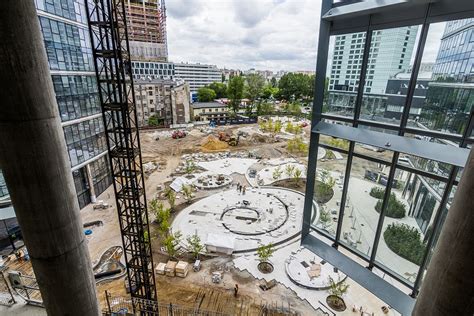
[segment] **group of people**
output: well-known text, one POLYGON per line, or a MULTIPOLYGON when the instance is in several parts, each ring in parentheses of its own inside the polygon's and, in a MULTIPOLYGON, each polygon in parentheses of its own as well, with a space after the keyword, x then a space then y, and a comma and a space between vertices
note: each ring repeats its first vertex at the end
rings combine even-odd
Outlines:
POLYGON ((241 183, 237 183, 237 191, 243 194, 245 194, 246 190, 246 186, 244 185, 239 184, 241 183))

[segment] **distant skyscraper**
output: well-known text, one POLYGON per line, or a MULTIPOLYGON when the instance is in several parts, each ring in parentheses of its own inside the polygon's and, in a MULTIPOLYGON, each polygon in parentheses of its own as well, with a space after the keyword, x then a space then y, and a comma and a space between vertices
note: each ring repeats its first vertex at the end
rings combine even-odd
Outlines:
POLYGON ((130 50, 133 60, 140 61, 146 61, 163 62, 168 60, 166 25, 166 9, 164 0, 126 0, 126 5, 127 23, 130 46, 130 50))
POLYGON ((472 52, 474 51, 474 18, 459 20, 447 22, 441 41, 440 47, 433 70, 433 79, 451 77, 457 81, 468 82, 474 82, 474 56, 472 52))

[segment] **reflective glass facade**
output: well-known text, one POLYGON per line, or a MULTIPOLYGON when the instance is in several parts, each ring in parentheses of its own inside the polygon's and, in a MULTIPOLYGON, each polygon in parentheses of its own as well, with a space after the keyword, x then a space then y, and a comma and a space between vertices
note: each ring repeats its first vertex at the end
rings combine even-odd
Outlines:
POLYGON ((100 117, 64 127, 66 142, 72 166, 74 166, 84 162, 102 153, 107 150, 106 140, 104 132, 104 128, 102 122, 102 117, 100 117))
POLYGON ((51 73, 57 101, 65 135, 66 145, 70 160, 79 202, 81 208, 90 203, 91 185, 94 185, 96 195, 102 193, 111 183, 109 168, 106 163, 108 157, 103 155, 107 149, 95 75, 93 63, 85 10, 83 1, 75 0, 35 0, 51 73), (87 169, 84 165, 88 165, 91 171, 92 184, 88 180, 87 169))
MULTIPOLYGON (((472 147, 473 103, 474 54, 471 40, 474 36, 474 19, 465 19, 434 24, 408 25, 404 22, 399 27, 378 29, 375 25, 366 32, 328 33, 326 49, 330 52, 328 62, 324 64, 329 80, 328 88, 319 100, 316 93, 313 122, 313 129, 308 167, 308 183, 315 179, 314 194, 306 197, 307 207, 313 199, 320 205, 320 216, 309 217, 309 233, 331 243, 338 251, 359 257, 356 261, 404 291, 416 296, 451 204, 463 165, 453 162, 448 164, 446 152, 452 151, 467 157, 467 148, 472 147), (400 146, 395 149, 390 142, 383 142, 387 135, 395 136, 402 142, 406 139, 417 146, 431 149, 430 154, 414 154, 413 148, 400 146), (324 158, 317 161, 315 152, 325 152, 324 158), (356 136, 354 128, 365 131, 356 136), (440 37, 439 29, 445 30, 440 37)), ((324 84, 316 79, 316 92, 324 90, 324 84)), ((311 212, 306 206, 305 214, 311 212)), ((306 233, 303 226, 303 240, 306 233)))
POLYGON ((0 199, 1 199, 9 195, 6 184, 5 179, 4 179, 2 171, 0 169, 0 199))
POLYGON ((97 88, 94 76, 86 76, 72 75, 68 76, 62 75, 53 75, 52 77, 61 119, 64 122, 81 118, 101 113, 97 88))

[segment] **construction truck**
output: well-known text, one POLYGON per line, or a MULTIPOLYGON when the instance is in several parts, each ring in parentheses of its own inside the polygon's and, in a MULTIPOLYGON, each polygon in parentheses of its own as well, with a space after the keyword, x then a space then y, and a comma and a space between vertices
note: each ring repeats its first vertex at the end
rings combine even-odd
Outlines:
POLYGON ((177 139, 186 137, 186 132, 181 130, 177 130, 172 133, 172 137, 173 139, 177 139))
POLYGON ((223 131, 219 132, 219 140, 222 141, 226 142, 231 146, 237 146, 239 142, 240 138, 240 132, 237 137, 233 136, 226 132, 221 132, 223 131))

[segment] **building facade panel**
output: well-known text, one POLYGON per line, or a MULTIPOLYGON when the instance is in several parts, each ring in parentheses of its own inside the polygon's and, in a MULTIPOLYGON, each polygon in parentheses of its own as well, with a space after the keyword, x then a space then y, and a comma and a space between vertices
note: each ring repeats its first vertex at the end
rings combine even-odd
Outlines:
POLYGON ((66 144, 76 185, 77 195, 81 209, 93 199, 91 186, 97 186, 96 195, 102 193, 111 183, 110 170, 102 166, 99 170, 106 171, 107 177, 99 177, 91 183, 87 183, 87 166, 94 166, 99 161, 105 161, 107 149, 94 69, 91 47, 87 25, 84 2, 77 0, 36 0, 36 6, 49 64, 57 102, 65 136, 66 144), (79 186, 77 179, 83 179, 87 184, 79 186))
POLYGON ((208 85, 214 82, 222 82, 222 74, 220 70, 214 65, 199 64, 185 63, 174 63, 175 70, 175 74, 176 78, 180 78, 189 84, 190 90, 193 93, 197 92, 198 89, 208 85))

